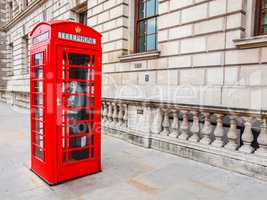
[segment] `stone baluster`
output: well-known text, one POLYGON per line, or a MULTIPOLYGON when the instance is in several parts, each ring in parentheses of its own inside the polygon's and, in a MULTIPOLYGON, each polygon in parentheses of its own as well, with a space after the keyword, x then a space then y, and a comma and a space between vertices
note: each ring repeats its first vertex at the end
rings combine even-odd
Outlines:
POLYGON ((107 121, 107 116, 108 112, 107 109, 107 105, 105 101, 103 104, 103 111, 102 116, 103 114, 103 118, 102 122, 103 120, 103 124, 104 126, 107 121))
POLYGON ((127 104, 123 104, 124 111, 123 120, 125 129, 126 128, 128 123, 128 108, 127 104))
POLYGON ((201 133, 203 136, 203 137, 200 141, 200 143, 208 145, 211 143, 211 139, 210 136, 212 132, 212 128, 210 120, 210 113, 206 112, 204 114, 205 119, 204 120, 204 125, 201 131, 201 133))
POLYGON ((224 144, 223 138, 224 134, 223 121, 223 115, 221 114, 216 114, 216 123, 217 123, 216 127, 214 131, 215 140, 212 142, 212 146, 219 147, 223 147, 225 143, 224 144))
POLYGON ((104 107, 105 103, 103 101, 101 104, 101 115, 102 123, 104 120, 104 107))
POLYGON ((111 102, 108 102, 108 113, 107 118, 108 116, 108 123, 109 121, 108 125, 110 126, 113 120, 112 115, 113 117, 113 111, 111 102))
POLYGON ((257 141, 259 145, 259 147, 255 153, 256 154, 261 156, 265 156, 266 158, 267 154, 267 121, 266 123, 267 119, 265 116, 262 120, 261 129, 259 136, 258 135, 257 141))
POLYGON ((113 124, 112 124, 114 128, 117 124, 118 122, 118 113, 117 104, 115 103, 113 103, 113 117, 112 115, 113 120, 113 124))
POLYGON ((164 109, 162 110, 164 114, 162 115, 164 115, 163 119, 162 124, 163 129, 160 134, 163 135, 168 136, 170 132, 169 129, 170 125, 169 120, 169 113, 167 109, 164 109))
POLYGON ((242 138, 243 144, 239 149, 240 152, 249 153, 250 153, 254 152, 254 148, 251 145, 254 139, 254 137, 251 129, 252 127, 252 118, 250 117, 244 117, 245 123, 245 127, 244 131, 242 135, 242 138))
POLYGON ((120 128, 123 124, 123 107, 121 103, 119 105, 118 121, 118 125, 120 128))
POLYGON ((193 113, 193 123, 190 130, 191 131, 193 135, 189 138, 189 141, 196 142, 198 142, 200 140, 199 135, 198 136, 200 130, 199 119, 199 113, 196 111, 191 112, 193 113))
POLYGON ((183 114, 183 120, 181 124, 181 134, 178 138, 182 140, 187 140, 189 136, 189 126, 188 115, 188 111, 184 110, 180 112, 183 114))
POLYGON ((168 135, 171 137, 177 138, 179 134, 179 121, 178 117, 177 110, 173 109, 172 111, 173 117, 172 130, 170 134, 168 135))
POLYGON ((237 150, 239 146, 237 143, 238 135, 237 124, 236 120, 236 116, 232 115, 228 118, 230 118, 230 127, 227 133, 228 142, 225 146, 225 148, 229 149, 230 150, 237 150))

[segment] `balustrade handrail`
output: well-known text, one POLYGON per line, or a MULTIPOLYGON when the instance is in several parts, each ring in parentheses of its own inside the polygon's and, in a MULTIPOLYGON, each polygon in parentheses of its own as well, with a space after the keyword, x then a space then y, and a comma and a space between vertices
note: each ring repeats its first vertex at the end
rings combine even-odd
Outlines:
POLYGON ((212 113, 217 113, 225 115, 235 115, 241 117, 248 117, 263 118, 267 117, 267 110, 258 110, 254 109, 236 108, 232 107, 214 106, 205 105, 187 104, 181 103, 177 104, 177 103, 164 102, 148 100, 135 100, 137 99, 130 100, 122 99, 106 98, 102 98, 102 102, 108 102, 121 103, 131 105, 137 105, 148 106, 157 108, 168 109, 175 109, 184 110, 197 111, 204 112, 206 111, 212 113))

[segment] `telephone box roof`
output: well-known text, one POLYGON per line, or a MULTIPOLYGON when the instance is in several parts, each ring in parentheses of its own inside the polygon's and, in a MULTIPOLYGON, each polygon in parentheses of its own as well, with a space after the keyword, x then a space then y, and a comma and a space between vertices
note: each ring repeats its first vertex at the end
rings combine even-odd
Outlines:
POLYGON ((35 31, 39 26, 43 25, 47 25, 53 27, 54 27, 66 24, 66 25, 68 24, 70 25, 77 26, 77 25, 93 32, 97 35, 98 35, 101 37, 103 35, 92 28, 83 24, 77 22, 65 20, 52 20, 54 21, 47 22, 43 21, 37 24, 33 29, 30 34, 31 37, 35 31))

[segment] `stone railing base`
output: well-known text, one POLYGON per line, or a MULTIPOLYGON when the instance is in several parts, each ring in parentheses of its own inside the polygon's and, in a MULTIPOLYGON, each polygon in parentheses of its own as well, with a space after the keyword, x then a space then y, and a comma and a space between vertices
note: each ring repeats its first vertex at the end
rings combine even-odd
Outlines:
POLYGON ((185 142, 179 141, 175 138, 171 138, 167 136, 157 135, 154 134, 149 137, 145 137, 142 135, 134 132, 118 130, 105 127, 102 127, 102 133, 114 137, 121 139, 125 141, 145 148, 149 148, 160 151, 168 153, 207 164, 235 172, 262 180, 267 181, 267 160, 260 157, 254 155, 246 154, 240 157, 240 153, 228 150, 223 150, 217 147, 206 146, 202 144, 192 144, 185 142))
POLYGON ((132 131, 126 131, 114 129, 109 128, 105 127, 102 126, 102 134, 104 134, 112 136, 123 140, 129 143, 143 147, 148 148, 150 148, 151 140, 152 139, 148 137, 144 137, 143 135, 136 133, 132 131))

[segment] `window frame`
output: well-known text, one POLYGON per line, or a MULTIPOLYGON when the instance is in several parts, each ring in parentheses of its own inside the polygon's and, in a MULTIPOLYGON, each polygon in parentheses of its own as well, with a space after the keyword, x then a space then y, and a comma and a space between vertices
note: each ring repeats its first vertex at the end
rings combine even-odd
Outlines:
POLYGON ((30 46, 29 42, 30 42, 28 35, 27 34, 22 37, 23 43, 25 49, 25 53, 23 59, 23 69, 22 67, 23 73, 21 74, 29 74, 29 65, 30 55, 30 51, 29 46, 30 46))
POLYGON ((79 23, 86 25, 87 25, 87 19, 88 13, 87 15, 87 10, 83 11, 79 13, 78 14, 79 19, 79 23))
POLYGON ((264 31, 264 27, 263 29, 264 24, 262 23, 264 19, 264 13, 266 12, 267 15, 267 7, 265 7, 264 0, 258 0, 256 1, 255 16, 255 30, 254 32, 256 36, 261 35, 267 35, 267 30, 265 33, 264 31))
POLYGON ((153 0, 154 2, 155 7, 154 8, 154 15, 148 16, 148 17, 146 16, 147 8, 146 6, 145 11, 144 16, 141 20, 140 17, 140 6, 142 1, 146 1, 146 5, 147 5, 147 0, 135 0, 135 14, 134 27, 135 31, 134 36, 134 52, 137 53, 142 53, 154 51, 158 49, 158 34, 157 19, 159 15, 157 11, 158 11, 158 8, 159 4, 158 0, 153 0), (155 19, 155 32, 150 34, 147 34, 147 23, 145 23, 145 28, 144 35, 146 39, 145 42, 147 41, 147 37, 150 35, 155 35, 155 47, 156 48, 147 50, 147 45, 145 45, 145 49, 144 51, 140 51, 140 44, 139 42, 141 37, 140 30, 140 26, 139 26, 141 22, 146 22, 150 20, 151 19, 155 19))

